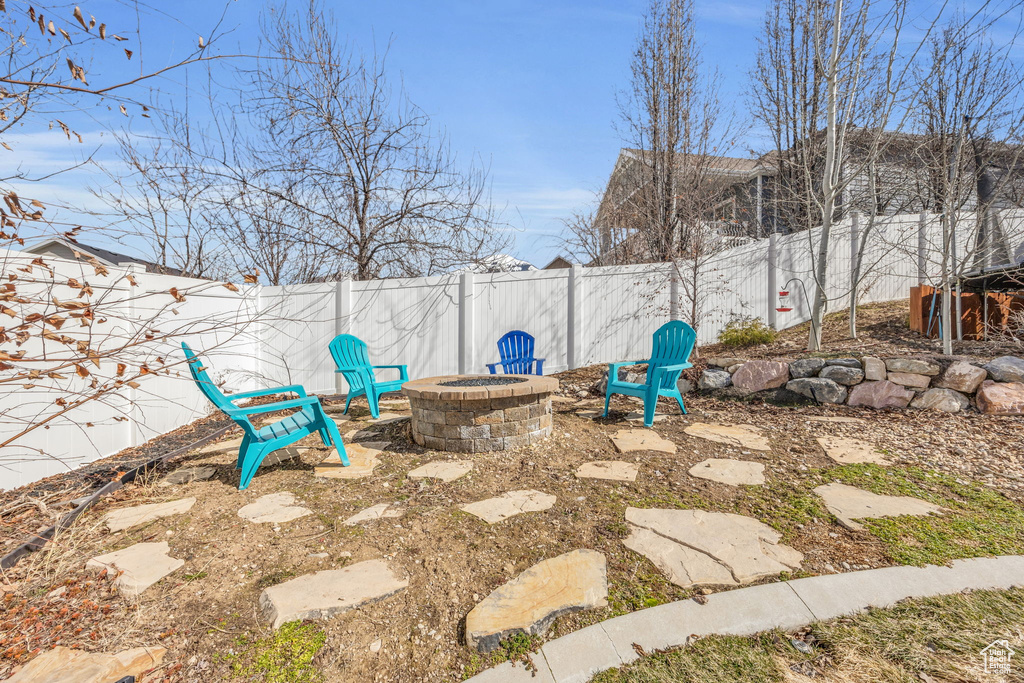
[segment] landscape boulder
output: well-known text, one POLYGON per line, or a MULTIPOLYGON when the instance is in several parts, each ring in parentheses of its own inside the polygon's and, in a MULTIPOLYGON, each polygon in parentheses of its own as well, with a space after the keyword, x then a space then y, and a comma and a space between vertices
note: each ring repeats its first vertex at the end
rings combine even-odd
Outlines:
POLYGON ((838 366, 842 367, 860 369, 862 365, 861 361, 855 358, 841 358, 837 359, 829 359, 825 361, 825 366, 838 366))
POLYGON ((791 362, 789 366, 791 376, 795 379, 813 377, 824 367, 824 360, 816 358, 806 358, 791 362))
POLYGON ((839 404, 844 402, 847 397, 847 389, 830 379, 822 377, 808 377, 795 379, 787 383, 786 388, 798 394, 811 398, 820 403, 828 403, 839 404))
POLYGON ((744 360, 739 358, 729 357, 712 357, 707 359, 708 365, 724 369, 738 364, 742 364, 744 360))
POLYGON ((783 386, 789 378, 789 365, 785 362, 761 360, 755 360, 744 363, 732 376, 732 382, 734 386, 754 392, 777 388, 783 386))
POLYGON ((708 369, 703 371, 697 386, 702 390, 717 389, 723 389, 732 385, 732 377, 726 370, 708 369))
POLYGON ((887 380, 862 382, 851 389, 848 404, 852 406, 863 406, 877 409, 894 408, 906 408, 915 395, 913 391, 887 380))
POLYGON ((931 379, 928 375, 903 372, 896 372, 890 371, 888 374, 888 381, 907 387, 915 389, 924 389, 928 388, 931 379))
POLYGON ((995 359, 989 363, 984 366, 993 380, 1000 382, 1024 382, 1024 359, 1019 358, 1012 356, 1004 356, 995 359))
POLYGON ((840 365, 826 365, 819 374, 819 377, 831 380, 839 384, 850 386, 860 383, 864 378, 864 372, 860 368, 856 368, 840 365))
POLYGON ((926 391, 911 402, 911 408, 930 409, 950 413, 959 412, 970 405, 969 399, 957 391, 945 388, 933 388, 926 391))
POLYGON ((885 364, 882 360, 874 357, 863 357, 863 366, 865 374, 865 379, 871 381, 881 381, 887 378, 887 372, 885 364))
POLYGON ((942 368, 936 363, 919 359, 897 358, 890 358, 885 360, 885 364, 888 372, 916 374, 931 376, 937 376, 942 368))
POLYGON ((974 393, 987 376, 987 370, 963 361, 957 361, 951 365, 940 379, 936 382, 936 386, 940 388, 951 389, 959 392, 974 393))
POLYGON ((976 396, 977 405, 980 411, 984 413, 998 415, 1024 415, 1024 383, 1019 382, 1005 383, 998 383, 987 379, 982 384, 976 396))

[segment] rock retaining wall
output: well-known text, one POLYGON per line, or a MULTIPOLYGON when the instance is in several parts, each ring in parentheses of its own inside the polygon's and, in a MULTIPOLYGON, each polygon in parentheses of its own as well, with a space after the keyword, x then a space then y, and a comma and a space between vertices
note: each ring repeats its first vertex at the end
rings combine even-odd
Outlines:
POLYGON ((713 392, 729 392, 742 395, 773 390, 785 392, 821 403, 845 404, 875 408, 915 408, 957 412, 973 407, 984 413, 1000 415, 1024 415, 1024 359, 1012 356, 1003 356, 983 365, 961 360, 922 358, 878 358, 865 356, 854 358, 804 358, 788 361, 750 360, 728 357, 711 357, 698 382, 698 389, 713 392))

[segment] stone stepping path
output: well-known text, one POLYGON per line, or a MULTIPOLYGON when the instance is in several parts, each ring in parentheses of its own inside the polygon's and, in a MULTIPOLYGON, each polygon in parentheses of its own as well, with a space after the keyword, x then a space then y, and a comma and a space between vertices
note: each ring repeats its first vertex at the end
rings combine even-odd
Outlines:
POLYGON ((214 475, 216 471, 214 467, 204 466, 196 466, 192 467, 181 468, 170 473, 158 482, 158 486, 163 487, 188 484, 197 481, 205 481, 209 479, 214 475))
POLYGON ((241 436, 224 441, 210 443, 194 452, 200 454, 209 454, 227 452, 233 452, 237 454, 242 442, 242 437, 241 436))
POLYGON ((512 580, 495 590, 476 606, 466 617, 466 641, 468 646, 484 653, 494 650, 502 638, 514 633, 543 634, 555 618, 564 614, 606 606, 608 594, 606 560, 603 554, 590 550, 576 550, 535 564, 512 580))
POLYGON ((629 548, 648 558, 674 583, 684 588, 697 585, 738 585, 799 568, 803 558, 803 554, 788 546, 779 544, 780 534, 757 520, 736 514, 708 512, 697 510, 643 509, 629 507, 625 512, 632 534, 622 542, 629 548))
POLYGON ((7 679, 7 683, 109 683, 129 677, 141 678, 143 673, 160 666, 167 651, 162 647, 139 647, 112 654, 99 652, 88 652, 63 646, 57 646, 38 655, 11 677, 7 679))
POLYGON ((161 518, 185 513, 191 509, 198 500, 194 497, 171 501, 141 505, 110 511, 103 516, 102 522, 112 533, 150 522, 161 518))
POLYGON ((345 447, 350 466, 343 466, 336 452, 332 450, 331 454, 323 461, 314 468, 314 476, 319 478, 338 479, 358 479, 370 476, 379 463, 378 456, 390 446, 390 442, 364 442, 362 443, 346 443, 345 447))
POLYGON ((638 474, 638 466, 633 463, 621 461, 595 461, 581 465, 575 472, 576 477, 582 479, 586 478, 616 481, 634 482, 638 474))
POLYGON ((311 510, 298 505, 294 494, 287 492, 280 492, 262 496, 252 503, 241 508, 237 513, 239 517, 254 523, 271 523, 278 524, 294 520, 312 514, 311 510))
POLYGON ((619 430, 611 439, 614 446, 619 453, 625 453, 635 451, 653 451, 671 454, 675 454, 677 450, 676 444, 663 438, 651 429, 630 429, 628 430, 619 430))
POLYGON ((393 423, 411 418, 411 412, 405 414, 392 412, 380 412, 378 418, 366 417, 363 421, 376 425, 381 425, 393 423))
POLYGON ((343 521, 342 524, 346 526, 353 526, 363 522, 372 521, 385 518, 398 518, 404 515, 405 510, 394 503, 381 503, 365 509, 343 521))
POLYGON ((886 466, 890 464, 871 444, 856 439, 828 436, 816 438, 828 457, 837 463, 842 464, 871 463, 886 466))
POLYGON ((409 584, 408 580, 399 579, 384 561, 377 559, 357 563, 339 570, 325 570, 302 576, 268 588, 261 593, 259 603, 264 616, 271 621, 274 630, 289 621, 311 619, 324 619, 354 608, 389 597, 406 588, 409 584))
POLYGON ((935 513, 941 513, 942 508, 917 498, 906 496, 895 496, 879 495, 854 487, 839 483, 833 483, 816 487, 813 491, 822 498, 829 510, 845 528, 855 531, 864 530, 863 526, 853 520, 862 519, 892 517, 904 515, 919 516, 935 513))
POLYGON ((450 482, 456 480, 469 473, 473 467, 473 461, 465 460, 459 460, 455 461, 435 461, 428 463, 409 472, 407 476, 411 479, 422 479, 426 478, 439 480, 443 482, 450 482))
POLYGON ((124 597, 136 597, 161 579, 184 565, 186 561, 169 557, 170 548, 167 542, 137 543, 124 549, 98 556, 88 560, 85 567, 99 571, 104 569, 122 572, 114 582, 114 586, 124 597))
POLYGON ((763 463, 725 459, 707 459, 693 466, 689 471, 690 475, 696 477, 734 486, 743 485, 761 485, 765 483, 764 471, 765 467, 763 463))
POLYGON ((378 438, 382 435, 379 431, 368 429, 358 429, 354 430, 350 430, 342 436, 346 444, 350 441, 357 441, 372 438, 378 438))
POLYGON ((534 490, 518 490, 505 493, 500 496, 464 505, 460 509, 481 519, 489 524, 493 524, 523 513, 544 511, 552 507, 556 501, 556 496, 534 490))
POLYGON ((753 450, 770 451, 771 447, 767 438, 761 434, 760 428, 752 425, 742 425, 695 423, 684 428, 684 432, 690 435, 715 442, 753 450))
POLYGON ((577 417, 584 419, 593 420, 599 418, 603 416, 603 410, 580 410, 575 413, 577 417))

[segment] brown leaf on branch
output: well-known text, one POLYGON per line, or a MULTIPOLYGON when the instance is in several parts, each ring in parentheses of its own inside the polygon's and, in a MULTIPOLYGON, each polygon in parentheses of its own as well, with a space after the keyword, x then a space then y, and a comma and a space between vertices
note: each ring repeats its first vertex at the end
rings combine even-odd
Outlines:
POLYGON ((17 316, 16 312, 8 307, 0 306, 0 313, 5 314, 13 318, 17 316))
POLYGON ((138 382, 132 381, 130 381, 125 384, 135 389, 138 389, 140 385, 138 382))
POLYGON ((248 284, 257 284, 259 276, 259 271, 258 269, 252 274, 244 274, 244 282, 248 284))
POLYGON ((19 360, 25 355, 26 351, 24 350, 19 351, 14 354, 11 354, 5 351, 0 350, 0 360, 19 360))
POLYGON ((127 368, 126 364, 122 363, 118 363, 117 366, 116 376, 122 376, 125 372, 127 368))
POLYGON ((128 60, 130 60, 131 59, 133 55, 133 51, 132 51, 128 49, 124 49, 124 51, 128 60))
POLYGON ((55 401, 56 404, 61 407, 65 407, 69 404, 68 403, 64 398, 57 398, 55 401))
POLYGON ((104 24, 100 24, 99 29, 99 34, 101 38, 105 40, 106 36, 106 25, 104 24))
POLYGON ((67 284, 68 287, 77 289, 81 288, 81 284, 77 279, 73 278, 69 278, 67 284))
POLYGON ((66 319, 57 315, 52 315, 47 318, 45 322, 49 324, 55 328, 59 330, 66 321, 66 319))
POLYGON ((75 367, 76 373, 80 377, 84 378, 90 376, 91 373, 82 365, 76 364, 75 367))
POLYGON ((239 290, 237 286, 232 283, 224 283, 223 286, 229 290, 233 292, 238 292, 239 290))
POLYGON ((179 303, 185 301, 185 296, 181 295, 176 287, 172 287, 169 291, 170 295, 179 303))
POLYGON ((77 5, 74 9, 73 14, 74 18, 79 22, 86 31, 88 31, 90 26, 85 22, 84 17, 80 9, 77 5))

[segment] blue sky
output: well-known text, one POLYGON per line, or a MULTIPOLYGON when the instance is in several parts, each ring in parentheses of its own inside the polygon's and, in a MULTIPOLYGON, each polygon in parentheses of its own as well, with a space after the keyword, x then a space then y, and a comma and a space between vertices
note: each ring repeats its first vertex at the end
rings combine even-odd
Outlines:
MULTIPOLYGON (((389 47, 388 67, 394 78, 400 77, 411 100, 448 132, 452 146, 467 163, 475 154, 490 168, 494 200, 515 229, 512 253, 542 266, 557 253, 562 218, 587 205, 606 182, 622 141, 613 124, 617 116, 616 93, 627 84, 629 57, 646 1, 512 0, 498 3, 476 0, 324 2, 334 14, 340 32, 358 52, 389 47)), ((221 30, 229 33, 219 41, 219 52, 254 53, 259 0, 235 0, 226 5, 215 0, 149 0, 151 7, 140 2, 141 51, 133 0, 82 2, 82 9, 132 38, 123 45, 136 49, 133 69, 158 67, 186 54, 224 13, 221 30)), ((705 61, 723 74, 723 100, 744 112, 746 82, 765 5, 762 0, 696 1, 705 61)), ((62 137, 34 130, 24 144, 35 151, 26 169, 40 172, 87 148, 107 157, 102 126, 122 124, 123 117, 100 106, 88 118, 76 117, 87 144, 67 146, 62 137)), ((56 187, 66 201, 96 206, 83 186, 101 182, 100 176, 84 171, 33 190, 34 194, 56 187)), ((179 100, 185 96, 182 73, 176 73, 158 83, 160 91, 179 100)), ((737 153, 759 146, 756 131, 748 131, 737 153)), ((109 59, 100 56, 97 62, 109 73, 109 59)), ((133 119, 132 128, 144 129, 145 120, 133 119)))

